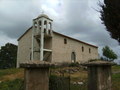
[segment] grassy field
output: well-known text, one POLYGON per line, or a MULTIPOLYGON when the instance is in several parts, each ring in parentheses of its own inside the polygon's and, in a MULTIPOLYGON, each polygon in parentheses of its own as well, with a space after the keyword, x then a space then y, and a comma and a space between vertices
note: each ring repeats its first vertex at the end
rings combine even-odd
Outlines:
POLYGON ((18 78, 19 79, 23 79, 23 77, 24 73, 22 72, 24 72, 23 69, 19 69, 13 68, 15 69, 8 69, 0 70, 0 82, 2 82, 14 80, 18 78))
POLYGON ((112 69, 113 74, 112 75, 112 90, 120 90, 120 66, 113 66, 112 69))
MULTIPOLYGON (((0 70, 0 90, 23 90, 23 80, 24 70, 22 69, 6 69, 4 70, 0 70)), ((70 75, 71 83, 76 82, 85 82, 87 79, 87 71, 83 69, 80 69, 80 70, 71 74, 65 73, 67 74, 63 74, 67 76, 68 75, 70 75)), ((112 69, 113 74, 112 75, 112 90, 120 90, 120 66, 113 66, 112 69)), ((79 90, 79 86, 78 85, 74 85, 74 87, 72 83, 71 85, 71 90, 79 90)), ((72 67, 69 69, 77 69, 76 67, 72 67)), ((54 69, 53 71, 57 72, 59 69, 54 69)), ((83 89, 81 90, 86 90, 88 89, 84 89, 84 87, 82 87, 83 89)), ((64 70, 68 68, 63 68, 64 70)))
POLYGON ((24 75, 23 71, 24 73, 23 69, 17 69, 13 68, 15 69, 8 69, 0 70, 0 90, 23 90, 23 88, 21 88, 23 85, 23 73, 24 75))

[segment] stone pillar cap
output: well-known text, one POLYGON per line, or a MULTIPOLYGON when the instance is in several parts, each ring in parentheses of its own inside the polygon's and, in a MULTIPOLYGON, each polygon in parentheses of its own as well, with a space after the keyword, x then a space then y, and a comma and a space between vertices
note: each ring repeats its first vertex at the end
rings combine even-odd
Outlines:
POLYGON ((108 66, 115 65, 115 63, 107 61, 96 60, 96 61, 87 62, 82 64, 82 65, 87 66, 108 66))
POLYGON ((50 67, 54 66, 54 64, 49 62, 43 61, 36 60, 32 61, 29 61, 21 63, 20 62, 20 67, 23 68, 43 68, 50 67))

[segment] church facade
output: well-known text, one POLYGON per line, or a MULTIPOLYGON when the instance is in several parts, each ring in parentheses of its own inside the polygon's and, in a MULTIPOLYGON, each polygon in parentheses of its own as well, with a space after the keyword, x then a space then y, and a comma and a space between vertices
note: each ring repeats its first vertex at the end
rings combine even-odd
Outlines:
POLYGON ((69 63, 73 62, 77 62, 81 63, 87 61, 91 59, 97 59, 98 57, 98 47, 79 40, 73 38, 59 33, 52 30, 52 26, 53 20, 48 17, 47 15, 43 14, 42 14, 35 19, 33 19, 33 26, 28 29, 18 40, 18 45, 17 62, 17 67, 19 67, 19 63, 20 63, 32 60, 38 60, 52 62, 57 62, 61 63, 65 62, 69 63))

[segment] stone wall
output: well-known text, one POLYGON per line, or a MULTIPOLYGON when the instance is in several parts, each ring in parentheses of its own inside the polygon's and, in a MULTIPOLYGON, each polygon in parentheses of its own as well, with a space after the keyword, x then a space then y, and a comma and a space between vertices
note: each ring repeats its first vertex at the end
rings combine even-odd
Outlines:
POLYGON ((79 62, 83 62, 87 61, 91 59, 97 59, 98 57, 98 48, 82 43, 75 40, 73 40, 69 38, 59 35, 55 33, 54 33, 52 46, 53 54, 52 54, 53 56, 52 61, 55 62, 71 62, 71 53, 74 52, 75 52, 76 56, 76 61, 79 62), (67 44, 64 44, 64 39, 67 39, 67 44), (82 53, 82 46, 84 47, 84 51, 82 53), (91 53, 89 53, 89 49, 91 49, 91 53))
MULTIPOLYGON (((98 48, 87 44, 85 44, 81 42, 68 38, 67 38, 64 36, 57 34, 53 32, 53 36, 51 40, 52 40, 52 46, 50 46, 52 50, 52 62, 71 62, 71 53, 74 52, 75 52, 76 56, 76 61, 79 62, 83 62, 87 61, 91 59, 95 59, 98 58, 98 48), (68 40, 67 41, 67 44, 64 44, 64 39, 68 40), (82 46, 84 47, 84 51, 82 53, 82 46), (91 49, 91 53, 89 53, 89 49, 91 49)), ((18 50, 17 63, 17 67, 19 67, 19 63, 24 62, 27 60, 30 60, 31 54, 32 37, 32 29, 30 29, 18 42, 18 50)), ((39 56, 37 53, 36 55, 39 57, 39 56)), ((47 47, 47 46, 48 45, 44 46, 47 47)))
POLYGON ((30 61, 26 63, 21 63, 20 66, 21 68, 25 68, 24 71, 25 69, 24 78, 24 86, 25 84, 24 89, 25 90, 49 90, 49 67, 54 65, 47 62, 43 62, 35 61, 34 62, 30 61))
POLYGON ((17 67, 19 67, 19 63, 26 62, 24 61, 30 60, 31 47, 32 43, 32 29, 28 31, 18 42, 18 46, 17 59, 17 67))

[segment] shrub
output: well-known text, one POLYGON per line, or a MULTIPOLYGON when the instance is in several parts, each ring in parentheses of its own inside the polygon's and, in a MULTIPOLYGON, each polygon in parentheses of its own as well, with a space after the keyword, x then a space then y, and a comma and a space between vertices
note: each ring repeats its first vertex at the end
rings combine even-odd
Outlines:
POLYGON ((80 65, 77 61, 76 63, 72 63, 68 66, 71 67, 78 67, 80 65))
POLYGON ((16 79, 12 81, 8 81, 2 82, 0 84, 0 90, 24 90, 23 87, 24 89, 23 85, 24 87, 23 82, 23 80, 21 79, 16 79))

